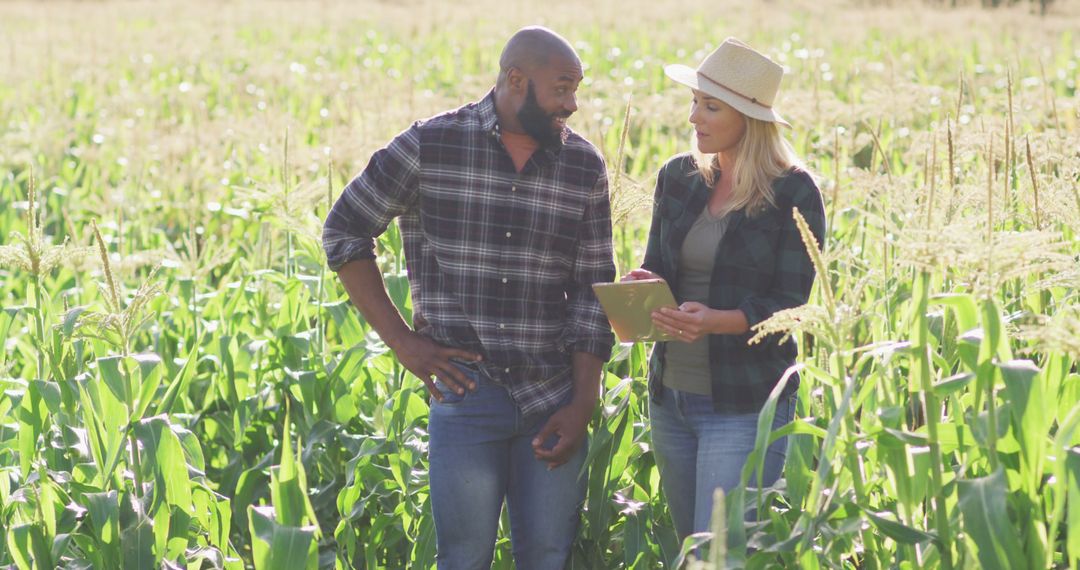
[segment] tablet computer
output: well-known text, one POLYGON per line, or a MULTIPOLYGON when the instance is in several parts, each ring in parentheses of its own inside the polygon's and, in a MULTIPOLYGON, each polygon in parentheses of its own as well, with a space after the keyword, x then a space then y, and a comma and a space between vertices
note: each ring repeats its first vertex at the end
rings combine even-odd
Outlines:
POLYGON ((655 327, 650 314, 658 308, 666 307, 675 308, 677 304, 667 282, 661 279, 646 279, 625 282, 605 283, 595 283, 592 287, 616 334, 623 343, 643 341, 666 341, 675 338, 655 327))

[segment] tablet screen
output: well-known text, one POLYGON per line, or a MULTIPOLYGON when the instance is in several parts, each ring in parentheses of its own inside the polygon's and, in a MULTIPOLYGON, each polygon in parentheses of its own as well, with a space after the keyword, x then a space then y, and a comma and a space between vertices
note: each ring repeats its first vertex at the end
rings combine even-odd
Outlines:
POLYGON ((676 302, 666 281, 659 279, 648 279, 624 282, 594 284, 593 289, 605 312, 613 329, 621 342, 625 343, 643 341, 662 341, 673 340, 670 336, 656 328, 651 319, 651 312, 662 307, 676 308, 676 302))

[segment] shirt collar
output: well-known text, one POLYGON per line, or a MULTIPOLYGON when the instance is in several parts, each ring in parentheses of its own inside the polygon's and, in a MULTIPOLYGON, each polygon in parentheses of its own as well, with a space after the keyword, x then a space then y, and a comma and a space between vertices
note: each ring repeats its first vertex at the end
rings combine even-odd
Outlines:
POLYGON ((495 106, 495 90, 493 87, 477 104, 476 108, 480 121, 481 129, 488 132, 495 137, 499 136, 498 123, 498 118, 495 106))

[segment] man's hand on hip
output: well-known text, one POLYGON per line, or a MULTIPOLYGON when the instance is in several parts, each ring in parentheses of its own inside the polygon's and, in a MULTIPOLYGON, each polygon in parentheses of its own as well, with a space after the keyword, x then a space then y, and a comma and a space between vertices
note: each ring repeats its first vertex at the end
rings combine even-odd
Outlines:
POLYGON ((434 379, 436 375, 450 390, 462 395, 466 389, 472 391, 476 389, 476 384, 449 359, 455 358, 461 360, 476 362, 481 361, 481 356, 468 351, 443 346, 413 331, 409 331, 390 347, 404 367, 423 381, 431 395, 439 401, 443 399, 442 393, 435 387, 434 379))

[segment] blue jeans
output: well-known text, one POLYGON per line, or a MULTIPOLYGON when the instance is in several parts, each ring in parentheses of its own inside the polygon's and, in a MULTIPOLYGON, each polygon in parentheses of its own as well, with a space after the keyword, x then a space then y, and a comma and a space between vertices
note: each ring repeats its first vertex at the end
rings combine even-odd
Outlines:
POLYGON ((442 402, 431 399, 429 418, 429 438, 430 488, 437 543, 438 570, 490 569, 504 497, 509 513, 513 554, 518 570, 556 570, 565 567, 578 528, 580 509, 584 501, 587 480, 581 473, 587 454, 587 445, 583 445, 568 462, 552 470, 534 456, 531 442, 549 417, 523 418, 506 388, 493 382, 482 373, 462 367, 476 382, 478 390, 459 396, 436 379, 436 385, 445 396, 442 402))
MULTIPOLYGON (((665 386, 661 400, 650 402, 651 431, 654 451, 661 478, 661 482, 678 535, 682 539, 693 533, 709 531, 715 488, 722 488, 727 494, 739 483, 742 469, 754 447, 757 430, 758 413, 738 414, 717 413, 713 410, 712 397, 674 390, 665 386)), ((767 448, 761 487, 771 486, 782 472, 787 450, 787 437, 776 441, 767 448)), ((773 425, 774 430, 792 421, 795 410, 795 395, 781 399, 777 404, 773 425)), ((755 472, 749 485, 757 487, 758 476, 755 472)))

